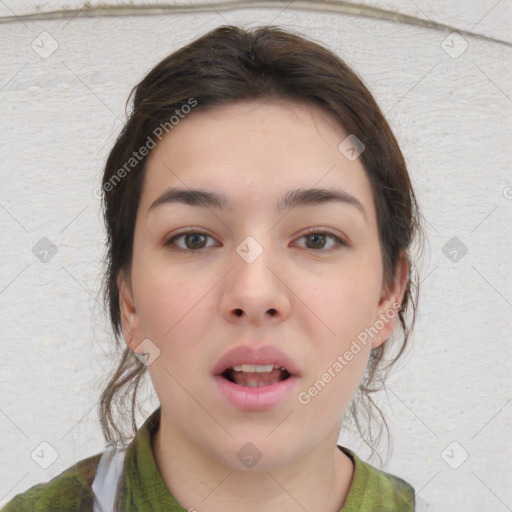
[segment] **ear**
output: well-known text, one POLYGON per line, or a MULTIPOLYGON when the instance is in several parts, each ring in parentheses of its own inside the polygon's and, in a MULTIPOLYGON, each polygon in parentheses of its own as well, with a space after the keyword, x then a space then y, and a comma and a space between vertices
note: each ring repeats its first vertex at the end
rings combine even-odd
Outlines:
POLYGON ((142 353, 142 346, 140 346, 139 318, 135 306, 131 282, 129 277, 126 276, 124 271, 120 271, 117 278, 118 287, 122 329, 124 338, 127 345, 132 351, 142 353))
POLYGON ((409 279, 409 262, 406 254, 402 252, 400 259, 397 264, 393 283, 383 286, 374 323, 375 327, 378 328, 378 336, 375 336, 372 341, 372 348, 377 348, 386 340, 391 336, 395 325, 409 279))

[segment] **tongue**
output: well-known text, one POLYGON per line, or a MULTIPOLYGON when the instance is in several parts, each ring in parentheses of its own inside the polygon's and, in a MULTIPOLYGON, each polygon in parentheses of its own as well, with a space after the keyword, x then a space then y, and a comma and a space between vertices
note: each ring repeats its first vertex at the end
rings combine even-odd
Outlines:
POLYGON ((283 379, 283 374, 282 370, 278 369, 274 369, 270 372, 250 372, 232 371, 231 375, 235 383, 239 385, 246 386, 248 385, 248 382, 256 382, 260 385, 270 385, 283 379))

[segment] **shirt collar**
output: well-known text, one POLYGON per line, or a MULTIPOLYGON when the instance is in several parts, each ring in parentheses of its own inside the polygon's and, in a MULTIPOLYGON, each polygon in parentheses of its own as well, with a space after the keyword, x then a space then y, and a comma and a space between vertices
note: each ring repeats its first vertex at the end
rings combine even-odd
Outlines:
MULTIPOLYGON (((165 512, 186 512, 171 494, 160 473, 154 457, 152 443, 153 437, 157 430, 160 422, 161 408, 159 407, 150 415, 139 429, 135 437, 127 448, 126 454, 124 487, 122 493, 125 497, 125 505, 122 510, 165 512)), ((375 492, 378 496, 389 484, 385 473, 379 471, 357 457, 355 453, 345 447, 339 446, 337 447, 350 458, 354 465, 354 472, 352 482, 344 504, 340 512, 356 512, 365 509, 369 499, 373 502, 375 492), (380 481, 385 484, 383 489, 380 481)), ((403 489, 406 495, 410 493, 407 489, 403 489)))
POLYGON ((167 487, 160 473, 153 454, 152 443, 153 436, 157 431, 160 420, 161 409, 159 406, 146 420, 138 430, 136 436, 129 445, 126 452, 124 491, 126 501, 122 510, 130 510, 162 512, 181 512, 185 511, 174 498, 167 487))

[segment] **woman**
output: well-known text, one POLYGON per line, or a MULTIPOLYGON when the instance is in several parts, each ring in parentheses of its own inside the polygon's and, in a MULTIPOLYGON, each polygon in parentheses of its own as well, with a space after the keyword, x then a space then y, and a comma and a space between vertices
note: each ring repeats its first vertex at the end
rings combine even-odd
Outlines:
POLYGON ((25 510, 194 510, 205 512, 238 510, 323 511, 413 511, 415 498, 411 485, 360 460, 354 452, 336 444, 345 412, 351 412, 363 436, 368 434, 363 424, 372 417, 372 394, 405 346, 415 317, 408 323, 405 315, 414 303, 410 246, 421 230, 415 197, 398 143, 370 93, 348 65, 322 46, 272 26, 249 30, 224 25, 165 58, 136 86, 132 111, 106 162, 102 186, 108 245, 105 295, 115 335, 127 344, 118 367, 102 394, 99 412, 108 449, 73 466, 47 483, 38 485, 11 500, 4 511, 25 510), (137 387, 147 370, 161 405, 137 431, 134 417, 137 387), (131 433, 127 433, 116 413, 130 399, 131 433), (396 345, 397 329, 402 328, 402 340, 396 345))

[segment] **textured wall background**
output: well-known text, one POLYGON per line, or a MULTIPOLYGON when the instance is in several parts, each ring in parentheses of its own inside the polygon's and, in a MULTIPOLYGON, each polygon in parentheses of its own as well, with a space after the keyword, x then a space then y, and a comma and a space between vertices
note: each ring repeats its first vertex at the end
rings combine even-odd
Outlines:
MULTIPOLYGON (((247 27, 270 23, 297 30, 332 48, 359 72, 376 97, 403 147, 424 216, 429 241, 422 267, 422 297, 412 347, 389 382, 388 400, 383 403, 392 427, 395 451, 386 469, 407 479, 435 511, 512 511, 511 402, 511 338, 512 300, 511 269, 512 211, 511 140, 512 136, 511 0, 456 0, 449 2, 421 0, 366 1, 355 8, 340 2, 271 2, 152 2, 164 11, 145 10, 142 0, 116 12, 117 1, 103 2, 96 11, 75 0, 64 3, 23 0, 0 0, 0 135, 2 154, 0 169, 0 307, 1 317, 0 428, 1 434, 0 505, 31 486, 54 477, 76 461, 102 451, 104 445, 95 409, 100 386, 114 365, 111 336, 98 300, 104 236, 96 190, 107 153, 124 121, 124 105, 131 87, 162 57, 219 24, 232 23, 247 27), (396 22, 381 18, 394 15, 396 22)), ((356 438, 342 436, 342 443, 366 455, 356 438)), ((150 412, 158 405, 148 385, 145 411, 150 412)))

